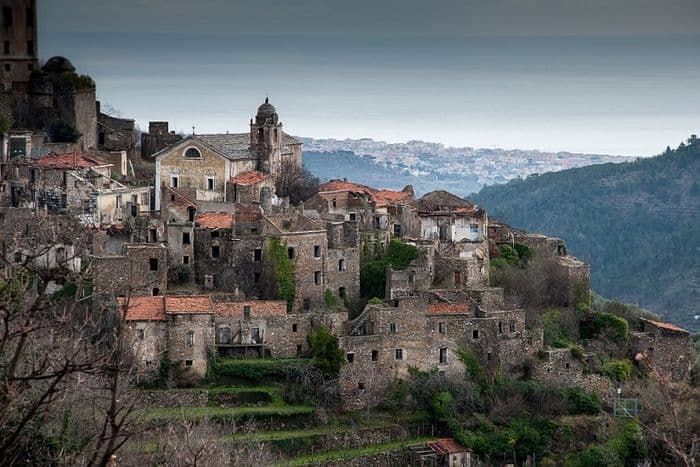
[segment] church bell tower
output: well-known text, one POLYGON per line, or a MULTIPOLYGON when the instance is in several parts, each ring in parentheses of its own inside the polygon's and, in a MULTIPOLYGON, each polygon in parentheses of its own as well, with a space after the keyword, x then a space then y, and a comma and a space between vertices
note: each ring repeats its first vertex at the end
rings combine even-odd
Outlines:
POLYGON ((250 127, 250 145, 252 150, 257 154, 258 160, 257 167, 260 171, 271 174, 276 179, 281 170, 281 151, 282 123, 279 122, 279 118, 275 108, 266 96, 265 102, 258 109, 254 120, 251 118, 250 127))

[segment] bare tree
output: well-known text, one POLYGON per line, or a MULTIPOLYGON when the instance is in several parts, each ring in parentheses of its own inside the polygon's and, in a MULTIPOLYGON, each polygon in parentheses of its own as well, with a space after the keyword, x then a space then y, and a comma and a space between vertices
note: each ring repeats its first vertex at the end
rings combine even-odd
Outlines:
POLYGON ((286 160, 282 163, 281 173, 276 181, 276 192, 279 197, 289 197, 291 204, 295 205, 310 198, 318 192, 319 180, 305 167, 299 166, 294 161, 286 160))

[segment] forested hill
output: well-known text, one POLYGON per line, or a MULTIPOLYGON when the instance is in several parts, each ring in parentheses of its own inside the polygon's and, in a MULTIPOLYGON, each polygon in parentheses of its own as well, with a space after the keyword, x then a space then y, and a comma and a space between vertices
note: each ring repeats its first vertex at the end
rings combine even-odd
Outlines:
POLYGON ((564 239, 572 253, 591 263, 592 289, 604 296, 638 304, 690 330, 700 330, 700 319, 694 319, 694 315, 700 315, 700 138, 693 136, 675 150, 668 149, 661 155, 628 163, 596 165, 530 177, 484 188, 470 198, 488 209, 490 216, 514 226, 564 239))

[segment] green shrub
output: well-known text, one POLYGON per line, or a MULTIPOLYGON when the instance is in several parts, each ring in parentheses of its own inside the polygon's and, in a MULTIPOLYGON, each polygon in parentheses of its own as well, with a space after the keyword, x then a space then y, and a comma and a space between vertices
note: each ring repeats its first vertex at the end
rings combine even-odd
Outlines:
POLYGON ((594 312, 580 323, 580 331, 581 337, 588 338, 593 338, 598 336, 602 333, 619 343, 625 343, 628 339, 628 324, 626 320, 610 313, 594 312))
POLYGON ((435 394, 432 399, 429 408, 429 412, 434 419, 438 421, 445 421, 454 415, 455 411, 455 407, 454 398, 449 391, 440 391, 435 394))
POLYGON ((600 373, 616 382, 622 382, 629 379, 633 370, 633 365, 631 361, 627 360, 612 360, 604 362, 601 366, 600 373))
POLYGON ((270 289, 267 294, 269 298, 273 298, 286 301, 288 313, 292 310, 296 295, 295 272, 295 266, 293 261, 289 258, 286 245, 281 243, 279 239, 275 238, 271 238, 268 244, 268 248, 266 258, 266 269, 268 277, 266 281, 267 285, 270 289))
POLYGON ((331 333, 329 329, 324 326, 320 326, 312 331, 308 338, 314 365, 326 374, 333 377, 337 377, 341 367, 345 360, 345 356, 343 352, 339 347, 337 337, 331 333))
POLYGON ((368 304, 373 305, 384 305, 384 300, 378 297, 372 297, 368 302, 368 304))
POLYGON ((484 372, 480 362, 476 356, 471 350, 465 349, 460 349, 458 352, 458 356, 461 362, 464 364, 468 374, 476 383, 483 386, 486 382, 484 372))
POLYGON ((394 270, 403 270, 407 268, 413 260, 417 259, 419 255, 417 247, 406 243, 397 239, 392 239, 389 243, 386 256, 388 262, 394 270))
POLYGON ((68 123, 62 120, 54 120, 49 124, 48 133, 52 143, 75 143, 82 135, 77 129, 68 123))
POLYGON ((569 348, 572 344, 571 337, 563 325, 563 321, 562 310, 555 308, 547 309, 542 316, 543 321, 544 341, 546 345, 558 348, 569 348))
POLYGON ((580 360, 582 359, 584 353, 584 349, 582 345, 575 343, 571 343, 569 346, 570 351, 571 349, 571 354, 576 358, 580 360))
POLYGON ((564 465, 567 467, 621 467, 632 464, 632 461, 644 458, 647 454, 647 449, 640 425, 634 421, 629 423, 617 434, 604 443, 599 445, 591 446, 579 453, 567 456, 564 465))
POLYGON ((253 381, 258 381, 264 378, 270 377, 285 378, 299 371, 304 365, 308 365, 308 360, 302 359, 237 359, 224 358, 214 360, 212 373, 216 376, 223 376, 243 378, 253 381))
POLYGON ((326 289, 324 293, 324 299, 326 307, 329 309, 335 308, 337 305, 337 300, 334 294, 330 289, 326 289))
POLYGON ((515 243, 514 248, 522 264, 534 256, 534 251, 529 247, 523 244, 515 243))
POLYGON ((361 293, 363 297, 380 297, 385 295, 386 274, 387 262, 382 260, 378 261, 372 261, 361 266, 360 273, 361 293))
POLYGON ((566 389, 565 393, 569 406, 569 413, 572 415, 585 414, 594 415, 600 413, 602 410, 602 402, 599 396, 595 393, 588 393, 579 387, 571 387, 566 389))
POLYGON ((504 260, 510 265, 517 265, 520 259, 518 253, 514 248, 507 244, 503 244, 498 247, 501 255, 500 257, 504 260))

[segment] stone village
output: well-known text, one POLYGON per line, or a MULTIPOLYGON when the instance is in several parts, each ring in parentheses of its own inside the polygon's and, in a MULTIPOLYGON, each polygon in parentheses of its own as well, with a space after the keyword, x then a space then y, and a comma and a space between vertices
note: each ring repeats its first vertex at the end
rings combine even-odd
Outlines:
MULTIPOLYGON (((302 168, 302 143, 285 131, 276 108, 265 98, 243 133, 177 135, 168 130, 168 122, 152 122, 140 142, 140 158, 155 161, 155 177, 137 177, 132 164, 138 156, 134 121, 103 114, 91 79, 78 74, 68 58, 54 57, 38 67, 35 22, 35 9, 17 9, 13 37, 2 37, 10 45, 0 62, 4 88, 0 93, 3 128, 0 191, 3 254, 8 264, 18 263, 42 250, 39 259, 49 268, 90 271, 96 296, 115 305, 128 328, 134 364, 144 379, 157 370, 163 354, 180 366, 184 380, 203 379, 212 356, 284 358, 309 355, 309 332, 322 324, 336 336, 347 359, 340 372, 341 393, 346 407, 366 407, 397 378, 407 377, 409 369, 434 370, 449 377, 465 372, 458 355, 461 349, 470 349, 485 367, 515 375, 522 373, 524 361, 535 362, 530 370, 535 380, 582 386, 612 399, 615 389, 611 381, 583 370, 586 356, 578 358, 569 350, 544 346, 543 330, 528 325, 524 311, 508 304, 502 288, 490 286, 490 263, 500 244, 521 244, 552 261, 568 281, 563 306, 572 304, 576 290, 588 290, 589 266, 569 254, 562 240, 524 232, 491 219, 484 209, 445 191, 436 191, 417 197, 410 185, 400 191, 377 189, 345 180, 332 180, 320 185, 317 193, 296 205, 276 193, 276 181, 288 167, 302 168), (418 254, 405 269, 386 268, 384 292, 350 319, 348 310, 337 303, 357 303, 361 294, 360 273, 363 249, 388 248, 393 240, 416 247, 418 254), (270 297, 271 254, 276 248, 293 266, 294 297, 270 297), (68 142, 59 135, 68 128, 80 134, 75 142, 68 142)), ((632 334, 629 353, 650 358, 675 377, 688 379, 690 363, 687 331, 666 323, 646 319, 643 329, 632 334)))

